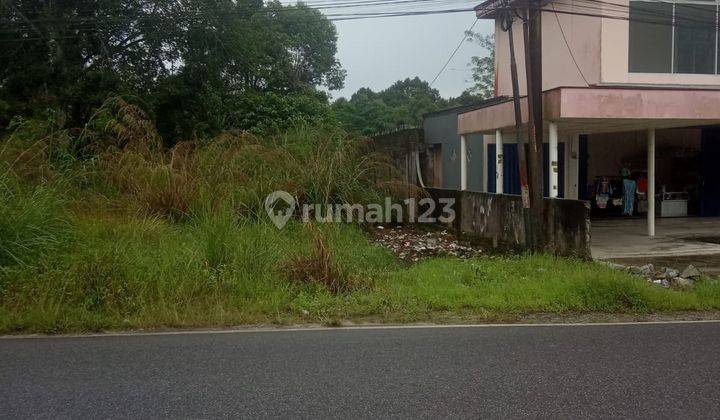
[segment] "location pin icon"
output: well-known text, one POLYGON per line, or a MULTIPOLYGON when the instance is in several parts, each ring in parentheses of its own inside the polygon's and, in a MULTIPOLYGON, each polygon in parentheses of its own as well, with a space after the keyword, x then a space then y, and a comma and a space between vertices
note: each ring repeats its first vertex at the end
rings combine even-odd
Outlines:
POLYGON ((296 206, 296 200, 292 195, 285 191, 274 191, 265 198, 265 208, 269 217, 278 229, 282 229, 287 223, 294 211, 296 206), (275 205, 280 200, 284 201, 288 206, 284 211, 276 212, 275 209, 275 205))

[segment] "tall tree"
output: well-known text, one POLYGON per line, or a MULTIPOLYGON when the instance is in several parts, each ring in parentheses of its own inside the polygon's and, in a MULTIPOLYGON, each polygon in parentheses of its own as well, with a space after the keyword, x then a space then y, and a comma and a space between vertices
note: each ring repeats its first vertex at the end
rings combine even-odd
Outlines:
POLYGON ((302 4, 285 6, 276 1, 265 3, 261 0, 73 0, 65 1, 16 0, 2 3, 0 20, 0 101, 4 101, 10 113, 28 113, 45 106, 58 107, 69 113, 75 123, 82 121, 110 92, 134 94, 154 113, 178 120, 162 122, 170 132, 188 134, 189 127, 203 127, 214 130, 232 120, 224 113, 251 112, 251 109, 227 109, 232 104, 252 105, 259 94, 265 92, 307 96, 323 103, 327 98, 315 88, 322 86, 332 90, 342 86, 345 74, 336 58, 337 33, 334 26, 321 13, 302 4), (238 101, 244 95, 254 99, 247 101, 238 101))
POLYGON ((471 31, 466 31, 466 35, 469 41, 473 42, 484 50, 485 54, 472 57, 470 64, 472 72, 473 86, 466 90, 464 94, 474 95, 482 99, 492 98, 494 96, 495 74, 495 41, 494 34, 485 35, 471 31))

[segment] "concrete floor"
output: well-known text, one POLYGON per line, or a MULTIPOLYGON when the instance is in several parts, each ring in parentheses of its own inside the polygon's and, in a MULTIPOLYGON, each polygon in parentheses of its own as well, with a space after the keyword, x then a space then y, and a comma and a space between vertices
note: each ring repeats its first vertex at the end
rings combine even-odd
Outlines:
POLYGON ((703 241, 708 238, 716 238, 720 243, 720 218, 660 218, 656 220, 656 235, 653 239, 647 236, 647 223, 645 219, 638 218, 628 219, 618 218, 612 219, 593 220, 591 224, 591 249, 594 259, 610 260, 634 265, 639 264, 652 263, 656 265, 677 266, 692 264, 708 272, 720 273, 720 244, 703 241))

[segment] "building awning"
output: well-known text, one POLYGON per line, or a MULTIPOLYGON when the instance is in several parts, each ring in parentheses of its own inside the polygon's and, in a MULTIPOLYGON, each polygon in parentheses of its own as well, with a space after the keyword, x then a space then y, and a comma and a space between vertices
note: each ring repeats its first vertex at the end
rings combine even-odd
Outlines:
MULTIPOLYGON (((674 89, 595 87, 590 88, 576 87, 565 87, 543 92, 544 120, 557 122, 560 131, 589 134, 593 133, 642 130, 650 128, 665 128, 695 126, 720 124, 720 90, 702 89, 674 89)), ((498 129, 514 129, 514 112, 512 99, 490 106, 458 115, 458 134, 483 133, 492 133, 498 129)), ((522 124, 527 125, 527 97, 521 97, 522 124)))

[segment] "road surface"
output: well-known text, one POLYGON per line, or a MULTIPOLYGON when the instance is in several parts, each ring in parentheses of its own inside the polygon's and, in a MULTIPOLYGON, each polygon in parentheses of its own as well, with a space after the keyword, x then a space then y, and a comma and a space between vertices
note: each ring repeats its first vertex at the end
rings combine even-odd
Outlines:
POLYGON ((569 326, 518 326, 352 329, 78 337, 0 338, 0 417, 100 418, 155 417, 291 417, 295 418, 360 417, 538 417, 583 417, 708 418, 720 416, 720 323, 569 326))

